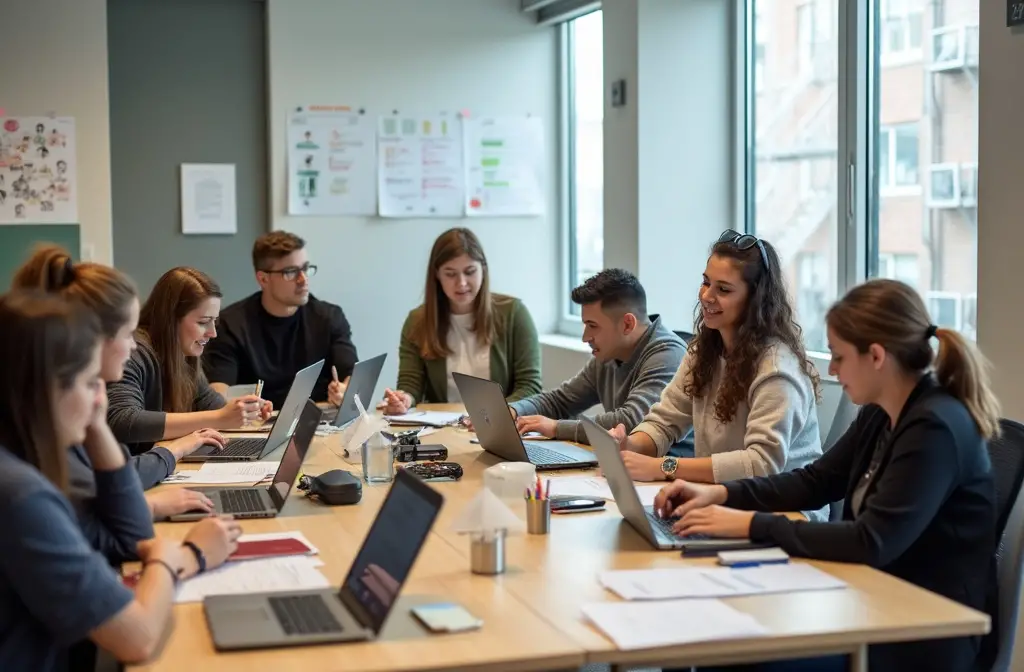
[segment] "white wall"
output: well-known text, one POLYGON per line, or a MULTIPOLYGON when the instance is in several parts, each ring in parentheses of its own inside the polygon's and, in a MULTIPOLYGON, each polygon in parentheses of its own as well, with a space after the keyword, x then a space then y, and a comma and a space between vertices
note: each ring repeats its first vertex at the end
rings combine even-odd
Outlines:
POLYGON ((1024 61, 1024 31, 1006 28, 1006 3, 982 2, 980 15, 979 92, 978 316, 979 345, 994 364, 995 386, 1006 416, 1024 421, 1024 311, 1024 296, 1021 291, 1024 281, 1024 225, 1022 187, 1024 176, 1024 129, 1021 124, 1021 112, 1024 108, 1024 71, 1019 67, 1024 61))
POLYGON ((98 262, 111 263, 112 255, 106 0, 16 0, 3 2, 0 28, 0 106, 9 115, 43 115, 51 113, 76 119, 78 172, 78 207, 82 254, 98 262))
POLYGON ((342 306, 353 326, 355 343, 362 357, 389 352, 381 384, 392 385, 396 377, 398 336, 407 311, 421 303, 428 250, 438 234, 452 226, 470 226, 481 238, 488 256, 493 290, 522 297, 542 332, 552 330, 556 319, 559 261, 557 166, 557 82, 558 42, 556 28, 540 28, 520 12, 517 0, 268 0, 269 102, 272 228, 290 230, 306 239, 321 273, 313 279, 313 293, 342 306), (287 215, 285 130, 288 110, 307 104, 348 104, 387 114, 393 109, 426 113, 469 109, 472 115, 535 114, 546 120, 548 165, 547 215, 540 218, 452 220, 401 220, 354 217, 294 217, 287 215))

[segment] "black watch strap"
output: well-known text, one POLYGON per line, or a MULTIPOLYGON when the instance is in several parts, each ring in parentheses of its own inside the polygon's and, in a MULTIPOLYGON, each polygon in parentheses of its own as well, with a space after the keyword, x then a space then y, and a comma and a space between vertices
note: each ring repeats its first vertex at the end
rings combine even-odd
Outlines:
POLYGON ((187 540, 182 543, 182 545, 190 549, 195 556, 198 567, 198 573, 202 573, 206 571, 206 559, 201 549, 193 542, 187 540))

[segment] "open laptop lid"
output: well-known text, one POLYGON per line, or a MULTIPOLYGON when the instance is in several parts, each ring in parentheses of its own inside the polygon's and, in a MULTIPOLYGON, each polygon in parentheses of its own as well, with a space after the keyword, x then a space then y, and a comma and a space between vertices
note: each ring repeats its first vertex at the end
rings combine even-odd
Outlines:
POLYGON ((308 398, 300 416, 295 430, 280 462, 269 490, 269 494, 277 510, 281 510, 294 484, 320 421, 322 414, 321 409, 308 398))
POLYGON ((356 363, 347 388, 333 424, 337 427, 341 427, 355 419, 360 414, 354 400, 357 394, 364 408, 371 408, 376 388, 382 368, 387 356, 386 353, 367 360, 362 360, 356 363))
POLYGON ((261 457, 265 456, 290 439, 294 432, 301 412, 310 396, 322 370, 325 360, 321 360, 297 372, 284 403, 281 409, 262 452, 261 457))
POLYGON ((443 503, 443 496, 418 478, 403 470, 398 470, 394 481, 339 591, 339 598, 353 616, 363 625, 379 633, 395 603, 414 563, 420 552, 443 503))
POLYGON ((592 448, 597 457, 602 473, 605 477, 611 490, 617 507, 628 522, 639 532, 655 545, 659 545, 643 505, 621 456, 618 442, 603 428, 587 416, 581 416, 581 421, 592 448))
POLYGON ((456 372, 452 374, 466 409, 471 419, 481 447, 509 461, 531 462, 507 405, 501 386, 496 382, 456 372))

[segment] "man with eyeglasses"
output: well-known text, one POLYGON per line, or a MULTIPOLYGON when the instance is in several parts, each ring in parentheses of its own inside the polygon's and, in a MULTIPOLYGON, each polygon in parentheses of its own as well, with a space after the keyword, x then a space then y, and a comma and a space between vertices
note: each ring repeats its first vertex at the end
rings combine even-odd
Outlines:
POLYGON ((308 282, 318 268, 309 262, 303 239, 291 233, 275 231, 259 237, 254 244, 252 255, 256 278, 261 291, 223 309, 217 326, 218 336, 210 341, 203 359, 204 370, 213 388, 224 395, 229 385, 264 383, 261 396, 280 409, 295 375, 299 370, 322 359, 326 361, 312 394, 313 401, 326 401, 338 407, 341 403, 348 379, 358 358, 352 339, 350 325, 340 307, 318 299, 310 294, 308 282))

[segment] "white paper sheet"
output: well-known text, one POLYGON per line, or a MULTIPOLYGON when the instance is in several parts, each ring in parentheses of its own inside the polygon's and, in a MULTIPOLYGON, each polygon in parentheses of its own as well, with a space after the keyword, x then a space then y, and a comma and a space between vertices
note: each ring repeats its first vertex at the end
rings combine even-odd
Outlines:
POLYGON ((237 214, 235 168, 235 164, 182 164, 180 177, 181 199, 181 224, 183 234, 233 234, 237 232, 237 214))
POLYGON ((175 603, 201 602, 205 596, 318 589, 329 586, 329 582, 317 568, 324 564, 316 556, 284 556, 271 558, 229 562, 218 568, 185 581, 179 586, 175 598, 175 603))
POLYGON ((199 470, 180 470, 169 476, 162 482, 166 483, 208 484, 256 484, 275 474, 280 463, 260 461, 258 462, 205 462, 199 470))
POLYGON ((544 178, 545 148, 543 123, 539 117, 496 117, 465 120, 466 216, 494 217, 499 216, 538 216, 544 214, 544 178))
MULTIPOLYGON (((614 497, 605 477, 591 476, 573 476, 569 477, 559 477, 551 479, 551 496, 564 496, 597 497, 612 501, 614 497)), ((652 506, 655 498, 662 486, 658 485, 635 485, 636 490, 644 506, 652 506)))
POLYGON ((606 571, 600 574, 599 581, 607 589, 627 600, 653 600, 695 598, 724 597, 846 588, 846 583, 806 563, 789 563, 742 568, 718 567, 693 567, 666 569, 606 571))
POLYGON ((381 217, 419 218, 424 217, 461 217, 464 213, 465 176, 463 169, 463 136, 461 119, 456 115, 439 114, 428 116, 393 115, 379 118, 377 145, 379 212, 381 217))
POLYGON ((377 213, 375 124, 372 117, 350 107, 314 105, 302 108, 289 114, 287 131, 289 191, 289 215, 336 216, 369 216, 377 213))
POLYGON ((768 631, 751 616, 738 611, 723 602, 713 599, 696 600, 672 600, 653 602, 611 602, 586 604, 582 608, 583 616, 591 622, 621 649, 628 650, 727 639, 762 636, 768 631))
POLYGON ((433 427, 441 427, 450 425, 457 421, 463 414, 456 412, 426 411, 416 411, 414 410, 402 415, 390 415, 385 417, 388 422, 393 425, 401 425, 414 426, 419 425, 433 427))
POLYGON ((75 121, 70 117, 35 116, 31 117, 4 117, 0 112, 0 224, 78 223, 75 121))

